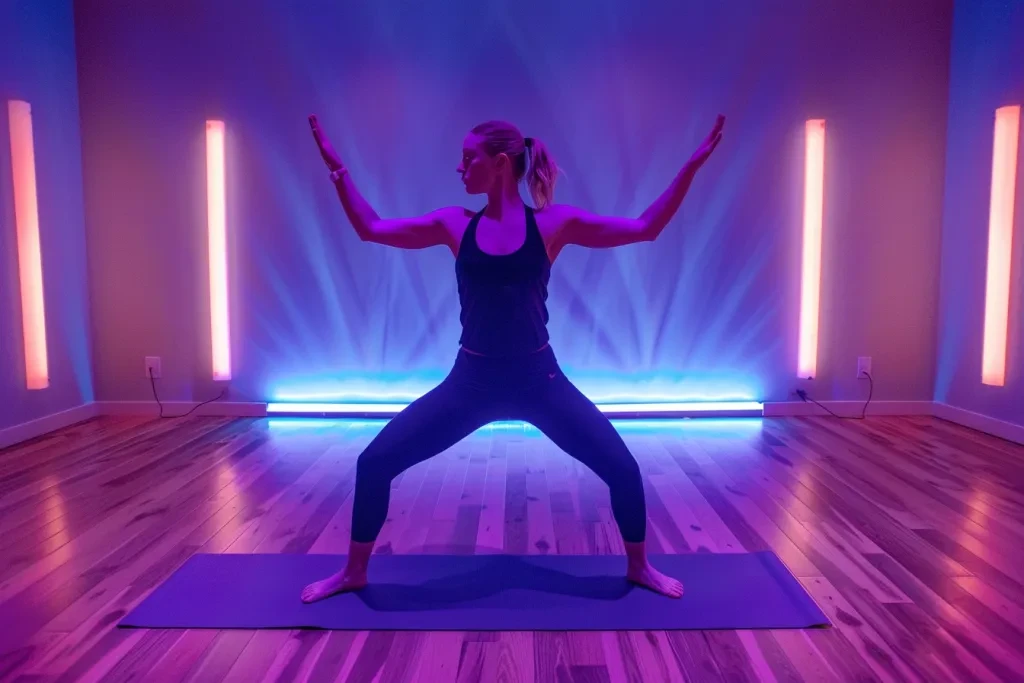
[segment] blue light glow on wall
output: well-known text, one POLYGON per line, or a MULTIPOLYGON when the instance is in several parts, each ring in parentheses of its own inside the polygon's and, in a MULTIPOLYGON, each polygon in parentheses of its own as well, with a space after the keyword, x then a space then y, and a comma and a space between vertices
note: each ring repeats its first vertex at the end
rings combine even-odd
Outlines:
MULTIPOLYGON (((247 227, 236 245, 239 270, 233 329, 243 348, 237 391, 272 402, 408 403, 441 381, 456 358, 459 322, 452 255, 444 247, 407 252, 359 241, 348 223, 306 128, 305 114, 315 112, 367 199, 382 216, 406 216, 453 204, 479 209, 483 198, 466 196, 455 172, 464 134, 479 121, 500 116, 546 142, 564 172, 557 185, 557 200, 611 215, 639 215, 663 192, 723 109, 738 122, 697 179, 682 209, 658 241, 609 250, 566 249, 553 266, 549 303, 552 346, 568 377, 595 403, 762 401, 766 378, 787 365, 787 328, 797 279, 779 278, 772 272, 799 224, 799 173, 788 187, 771 169, 787 156, 804 117, 793 100, 769 108, 733 97, 743 89, 732 66, 719 67, 732 81, 718 93, 692 96, 714 79, 692 80, 671 55, 681 44, 663 32, 657 56, 645 48, 645 31, 626 31, 613 15, 548 12, 537 3, 510 4, 495 16, 469 0, 455 0, 442 11, 376 12, 363 5, 315 17, 270 4, 287 48, 276 55, 271 79, 250 90, 232 88, 232 107, 240 139, 236 193, 247 201, 236 209, 236 220, 247 227), (266 109, 267 89, 279 100, 303 104, 266 109), (757 128, 740 123, 757 109, 757 128), (762 179, 775 175, 770 192, 762 179)), ((739 76, 757 90, 764 74, 739 76)))

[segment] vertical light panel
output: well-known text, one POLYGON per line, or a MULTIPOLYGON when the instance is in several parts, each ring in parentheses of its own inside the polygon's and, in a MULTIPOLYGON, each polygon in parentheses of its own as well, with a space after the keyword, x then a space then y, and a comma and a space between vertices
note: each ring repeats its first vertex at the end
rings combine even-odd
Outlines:
POLYGON ((1007 106, 996 109, 991 183, 983 339, 982 382, 987 385, 1003 386, 1005 379, 1011 276, 1011 262, 1020 114, 1020 106, 1007 106))
POLYGON ((8 107, 18 256, 26 378, 27 388, 31 390, 45 389, 49 386, 42 266, 36 184, 31 107, 26 101, 8 101, 8 107))
POLYGON ((225 129, 223 121, 206 121, 207 179, 209 275, 213 379, 218 380, 229 380, 231 376, 230 339, 228 297, 228 261, 227 256, 225 170, 225 129))
POLYGON ((823 192, 825 129, 825 120, 807 120, 805 127, 805 162, 801 291, 798 352, 798 376, 802 378, 813 378, 816 374, 817 367, 823 218, 823 192))

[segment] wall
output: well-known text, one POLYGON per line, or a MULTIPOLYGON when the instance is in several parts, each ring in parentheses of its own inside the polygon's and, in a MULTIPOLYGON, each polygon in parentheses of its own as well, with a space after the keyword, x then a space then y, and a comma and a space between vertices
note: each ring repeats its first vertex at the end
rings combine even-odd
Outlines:
POLYGON ((861 399, 867 388, 854 378, 857 355, 873 356, 876 400, 930 400, 932 393, 951 4, 735 0, 717 3, 605 0, 580 13, 565 3, 456 0, 445 4, 380 2, 324 3, 253 2, 245 13, 228 0, 138 3, 79 0, 76 4, 97 394, 102 400, 149 400, 143 356, 163 357, 162 398, 201 401, 220 391, 211 380, 206 272, 204 120, 221 117, 227 122, 232 336, 235 373, 230 399, 346 398, 417 393, 442 376, 455 356, 459 322, 451 256, 440 248, 410 253, 359 243, 347 224, 309 134, 305 116, 317 112, 368 199, 382 215, 407 215, 454 203, 480 207, 480 198, 464 197, 455 172, 465 131, 484 118, 507 118, 548 143, 565 170, 557 199, 607 213, 639 214, 659 195, 721 111, 728 116, 725 141, 696 181, 681 213, 658 242, 601 252, 569 248, 557 262, 551 285, 552 343, 571 377, 594 398, 644 396, 789 400, 795 387, 804 120, 816 116, 829 120, 820 375, 807 389, 818 399, 861 399))
POLYGON ((1024 308, 1022 304, 1024 255, 1024 156, 1019 152, 1016 202, 1015 235, 1011 271, 1012 283, 1006 385, 998 388, 981 384, 981 369, 990 190, 991 184, 994 113, 999 106, 1024 103, 1024 1, 1008 2, 956 2, 952 51, 941 271, 941 290, 935 401, 1024 426, 1024 308))
POLYGON ((86 255, 73 13, 71 1, 34 2, 27 0, 0 2, 0 431, 93 401, 86 255), (37 192, 44 285, 50 388, 26 391, 10 141, 7 101, 13 99, 28 101, 32 108, 37 192))

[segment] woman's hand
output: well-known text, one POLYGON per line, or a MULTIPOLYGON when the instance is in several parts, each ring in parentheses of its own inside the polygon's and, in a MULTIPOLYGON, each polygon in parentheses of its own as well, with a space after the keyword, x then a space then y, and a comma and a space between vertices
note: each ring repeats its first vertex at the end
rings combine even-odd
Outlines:
POLYGON ((714 128, 696 150, 690 159, 689 164, 694 170, 698 169, 705 163, 722 139, 722 131, 724 124, 724 116, 718 115, 714 128))
POLYGON ((333 172, 343 168, 343 164, 339 156, 322 130, 315 115, 310 115, 308 120, 316 143, 323 159, 327 166, 329 171, 333 172))

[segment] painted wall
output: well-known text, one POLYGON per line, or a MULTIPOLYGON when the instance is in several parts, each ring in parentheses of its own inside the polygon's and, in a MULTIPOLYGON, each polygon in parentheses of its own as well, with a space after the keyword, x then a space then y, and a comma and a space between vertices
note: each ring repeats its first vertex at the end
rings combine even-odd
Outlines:
POLYGON ((1012 281, 1006 385, 1000 388, 981 384, 981 371, 989 208, 992 167, 994 113, 999 106, 1024 103, 1024 2, 1016 0, 1009 2, 956 2, 951 67, 941 271, 941 294, 935 400, 1009 422, 1024 425, 1024 207, 1024 152, 1018 151, 1015 235, 1011 272, 1012 281))
POLYGON ((235 372, 230 399, 337 398, 416 394, 444 376, 457 351, 458 317, 452 258, 442 248, 408 253, 359 242, 348 225, 308 132, 306 115, 317 112, 366 196, 382 215, 406 215, 457 202, 478 209, 481 200, 464 196, 455 172, 465 131, 484 118, 506 118, 547 143, 565 170, 556 197, 601 212, 637 215, 656 199, 721 111, 728 116, 725 141, 697 180, 680 214, 658 242, 601 252, 569 248, 554 267, 550 302, 554 348, 570 376, 592 396, 787 399, 798 384, 820 399, 862 399, 868 388, 854 377, 857 355, 873 356, 876 400, 931 400, 952 3, 922 3, 731 0, 717 3, 603 0, 580 12, 574 3, 453 1, 446 3, 299 3, 259 0, 242 13, 228 0, 142 3, 78 0, 76 10, 97 395, 102 400, 149 400, 143 356, 163 357, 162 398, 203 401, 220 391, 211 380, 205 223, 204 120, 219 117, 227 122, 232 336, 235 372), (820 377, 809 385, 796 381, 804 120, 828 119, 826 202, 820 377))
POLYGON ((80 137, 72 0, 40 2, 14 0, 0 3, 0 429, 30 421, 92 401, 93 396, 80 137), (7 100, 27 100, 32 108, 38 208, 39 214, 50 385, 46 390, 26 391, 14 199, 7 100))

